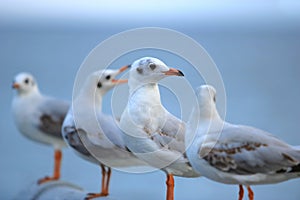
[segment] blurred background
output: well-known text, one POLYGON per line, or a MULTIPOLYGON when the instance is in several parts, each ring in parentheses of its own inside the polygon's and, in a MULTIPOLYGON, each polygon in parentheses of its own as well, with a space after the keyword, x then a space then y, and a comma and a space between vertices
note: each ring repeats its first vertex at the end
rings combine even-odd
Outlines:
MULTIPOLYGON (((134 0, 124 1, 112 0, 108 2, 94 0, 86 1, 80 0, 72 1, 45 0, 41 1, 1 0, 0 5, 0 89, 1 93, 0 120, 1 131, 0 138, 0 199, 12 199, 29 184, 44 176, 52 174, 53 164, 53 152, 52 148, 32 142, 22 136, 15 127, 11 112, 11 103, 14 93, 11 88, 12 81, 15 75, 22 71, 31 72, 36 78, 43 93, 66 100, 71 100, 73 84, 76 73, 84 59, 95 46, 112 35, 129 29, 150 26, 169 28, 179 31, 193 38, 205 48, 215 62, 224 80, 227 97, 227 109, 226 120, 235 123, 251 125, 266 130, 293 145, 300 145, 300 133, 299 128, 300 114, 300 3, 296 0, 260 1, 256 0, 190 1, 175 0, 171 1, 140 1, 134 0)), ((115 199, 165 199, 165 174, 159 171, 142 175, 113 171, 111 182, 111 196, 115 199)), ((225 199, 237 199, 238 187, 216 183, 204 178, 191 179, 175 178, 175 199, 204 199, 208 200, 225 199)), ((100 169, 96 166, 80 159, 71 150, 65 149, 62 167, 62 179, 76 184, 91 192, 97 192, 100 188, 100 169)), ((273 185, 253 186, 256 199, 268 199, 279 200, 288 198, 292 200, 300 199, 300 179, 273 185)), ((104 112, 111 112, 105 106, 110 104, 108 100, 104 103, 104 112)), ((167 63, 173 62, 162 56, 160 58, 167 63)), ((180 69, 182 63, 177 63, 180 69)))

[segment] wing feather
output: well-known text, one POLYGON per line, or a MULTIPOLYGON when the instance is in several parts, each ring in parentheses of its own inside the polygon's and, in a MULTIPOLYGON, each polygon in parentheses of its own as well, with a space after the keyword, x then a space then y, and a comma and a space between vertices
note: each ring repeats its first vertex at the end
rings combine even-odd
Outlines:
POLYGON ((271 135, 270 134, 254 128, 245 126, 231 126, 223 129, 220 136, 215 141, 215 145, 212 139, 217 137, 206 138, 206 140, 210 141, 209 145, 203 146, 199 151, 199 156, 206 160, 210 165, 222 171, 237 174, 247 174, 247 175, 259 173, 265 173, 272 174, 296 166, 300 163, 300 151, 295 149, 291 146, 271 135))
POLYGON ((35 126, 39 127, 37 128, 47 135, 52 136, 50 137, 62 138, 61 132, 61 128, 65 117, 68 111, 69 107, 69 103, 67 102, 51 98, 45 98, 45 99, 39 107, 40 112, 38 124, 35 126))

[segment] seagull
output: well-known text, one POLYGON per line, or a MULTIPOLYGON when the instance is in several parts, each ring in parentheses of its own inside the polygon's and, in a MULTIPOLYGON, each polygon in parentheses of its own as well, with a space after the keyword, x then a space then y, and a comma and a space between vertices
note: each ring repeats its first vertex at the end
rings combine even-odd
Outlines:
POLYGON ((66 145, 61 135, 61 128, 64 118, 68 111, 69 107, 69 103, 65 101, 42 95, 38 89, 38 85, 34 77, 29 73, 18 73, 14 79, 12 87, 16 90, 16 94, 13 99, 12 108, 13 117, 18 130, 26 137, 36 142, 53 146, 55 152, 54 157, 55 161, 54 166, 54 173, 52 177, 47 176, 44 178, 38 180, 38 184, 44 183, 49 181, 58 180, 60 177, 60 172, 62 156, 62 152, 61 149, 66 146, 66 145))
POLYGON ((184 177, 197 177, 201 175, 193 170, 185 154, 185 123, 174 116, 165 109, 161 103, 158 81, 169 76, 184 76, 180 70, 170 68, 159 59, 151 57, 145 57, 137 60, 131 64, 128 81, 129 89, 129 97, 127 105, 121 116, 120 123, 120 127, 124 133, 123 137, 127 146, 136 156, 145 161, 150 165, 156 168, 161 169, 167 174, 167 190, 166 199, 170 200, 174 199, 174 179, 172 175, 184 177))
POLYGON ((299 147, 292 146, 284 142, 267 132, 253 127, 248 126, 231 124, 222 120, 216 108, 216 89, 209 85, 203 85, 198 88, 197 93, 199 107, 195 107, 191 115, 187 125, 186 138, 191 137, 191 135, 195 135, 191 145, 187 150, 187 154, 192 165, 195 170, 205 177, 215 181, 227 184, 234 184, 239 185, 239 200, 242 200, 244 193, 243 186, 247 186, 249 200, 254 200, 254 193, 250 186, 252 185, 276 183, 299 177, 300 175, 300 152, 299 147), (196 124, 197 128, 196 131, 192 131, 192 127, 196 124))
POLYGON ((118 125, 118 121, 111 116, 107 115, 102 112, 102 98, 108 91, 117 85, 124 83, 127 83, 127 80, 118 80, 114 78, 129 67, 125 66, 117 70, 109 69, 97 71, 88 76, 78 95, 75 98, 73 102, 73 108, 70 109, 64 121, 62 128, 62 132, 66 142, 73 149, 77 155, 86 160, 95 164, 100 165, 102 172, 102 187, 100 193, 88 193, 86 199, 92 199, 98 197, 109 195, 109 185, 111 173, 111 167, 115 167, 122 168, 136 166, 146 166, 147 164, 140 160, 129 151, 122 138, 122 132, 118 125))

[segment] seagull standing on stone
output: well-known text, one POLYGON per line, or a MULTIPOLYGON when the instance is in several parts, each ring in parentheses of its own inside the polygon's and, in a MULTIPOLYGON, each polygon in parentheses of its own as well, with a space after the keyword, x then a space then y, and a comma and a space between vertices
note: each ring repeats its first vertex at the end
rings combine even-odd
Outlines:
POLYGON ((74 150, 77 155, 86 160, 101 166, 102 172, 102 187, 100 193, 89 193, 85 199, 92 199, 97 197, 106 196, 109 194, 109 185, 111 173, 111 167, 123 168, 135 166, 147 166, 147 164, 140 160, 129 151, 122 138, 123 133, 118 126, 118 122, 112 116, 104 114, 102 111, 102 98, 108 91, 117 85, 124 83, 127 83, 127 80, 118 80, 114 78, 129 67, 125 66, 117 70, 109 69, 97 71, 88 76, 78 95, 75 98, 73 102, 73 106, 69 111, 64 121, 62 129, 63 135, 69 146, 74 150))
POLYGON ((69 108, 69 103, 65 101, 42 95, 39 90, 35 79, 30 73, 19 73, 15 78, 12 87, 18 92, 13 99, 12 108, 13 117, 17 127, 22 134, 28 138, 34 141, 48 145, 53 146, 55 151, 54 160, 54 172, 53 176, 43 178, 38 181, 39 184, 50 181, 57 180, 60 178, 60 171, 62 155, 61 149, 66 146, 66 145, 61 135, 61 127, 65 116, 69 108))
POLYGON ((127 146, 135 155, 144 160, 150 165, 156 168, 162 169, 167 175, 167 192, 166 199, 170 200, 174 199, 174 182, 173 175, 185 177, 196 177, 200 175, 193 170, 185 154, 185 123, 180 120, 168 112, 161 103, 158 81, 169 76, 183 76, 182 72, 174 68, 170 68, 157 58, 149 57, 144 57, 134 62, 131 66, 128 82, 130 94, 127 105, 121 117, 120 126, 124 133, 124 138, 127 146))
POLYGON ((268 184, 276 183, 299 177, 300 175, 300 152, 299 148, 290 145, 278 139, 269 133, 253 127, 231 124, 224 121, 220 117, 216 108, 216 89, 208 85, 203 85, 198 88, 197 92, 199 109, 195 108, 187 125, 186 140, 195 134, 195 137, 190 147, 188 147, 187 154, 194 169, 202 175, 212 180, 227 184, 234 184, 239 185, 239 200, 243 200, 243 186, 247 186, 249 200, 254 200, 254 194, 250 187, 251 185, 268 184), (192 132, 191 126, 197 125, 196 133, 192 132))

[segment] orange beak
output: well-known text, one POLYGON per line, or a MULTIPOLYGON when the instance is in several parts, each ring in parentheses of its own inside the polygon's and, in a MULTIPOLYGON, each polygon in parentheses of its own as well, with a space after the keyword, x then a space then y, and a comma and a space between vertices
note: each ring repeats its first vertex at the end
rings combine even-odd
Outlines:
POLYGON ((120 73, 124 71, 129 68, 130 68, 130 65, 126 65, 128 66, 124 66, 119 69, 119 71, 120 73))
POLYGON ((13 83, 12 88, 17 89, 21 88, 19 87, 21 86, 17 83, 13 83))
POLYGON ((113 79, 112 81, 113 83, 118 84, 126 83, 129 81, 126 79, 118 79, 120 80, 116 79, 113 79))
POLYGON ((171 68, 167 71, 162 72, 166 75, 171 76, 184 76, 184 75, 181 71, 174 68, 171 68))
MULTIPOLYGON (((119 84, 126 83, 129 81, 125 79, 124 80, 122 79, 117 80, 119 79, 112 79, 112 83, 119 84)), ((130 65, 125 65, 127 66, 124 66, 119 69, 119 73, 120 73, 128 69, 129 67, 130 69, 130 65)))

